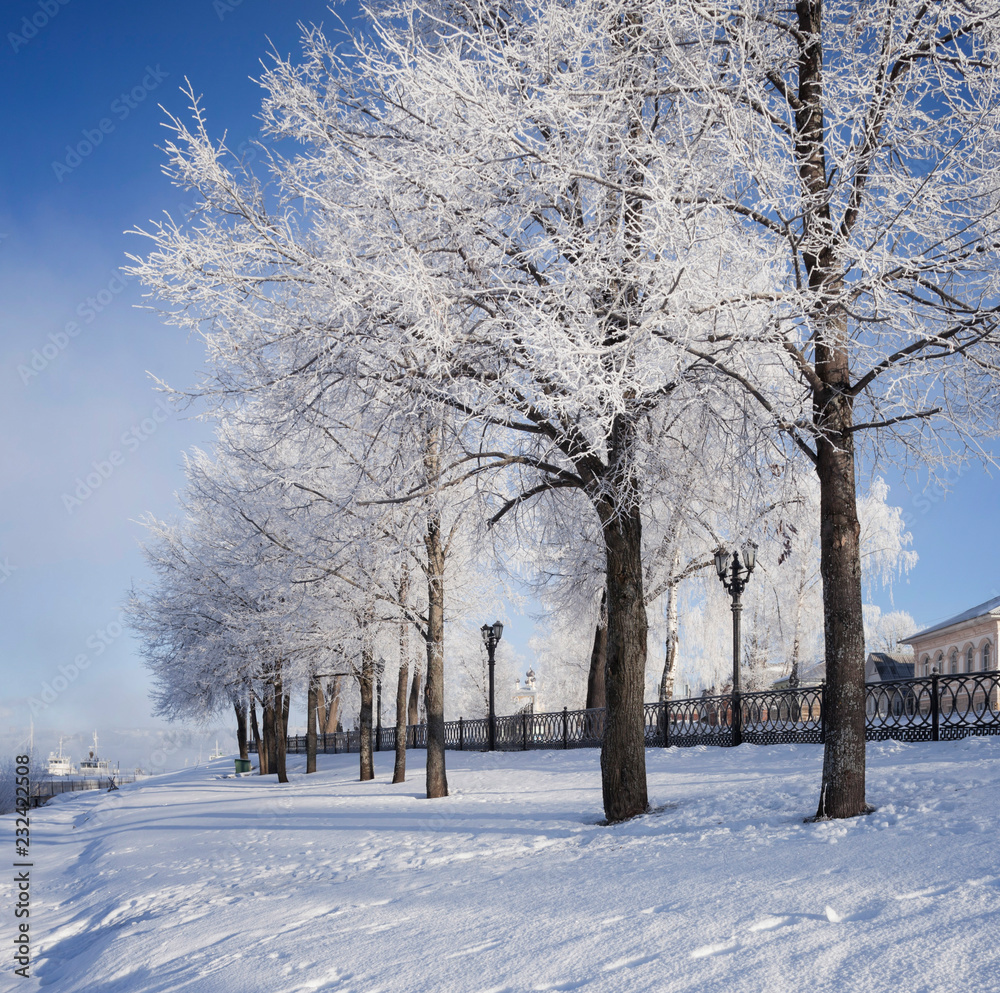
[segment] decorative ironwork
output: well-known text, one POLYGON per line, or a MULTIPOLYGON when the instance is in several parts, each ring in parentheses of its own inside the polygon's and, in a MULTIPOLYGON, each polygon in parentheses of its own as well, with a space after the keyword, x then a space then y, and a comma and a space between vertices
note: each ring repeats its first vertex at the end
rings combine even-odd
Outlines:
MULTIPOLYGON (((866 684, 866 739, 873 740, 895 739, 905 741, 952 740, 968 736, 1000 734, 1000 671, 923 677, 866 684)), ((823 686, 740 693, 737 727, 742 729, 742 741, 755 744, 818 743, 823 740, 823 686)), ((729 694, 644 704, 644 733, 647 747, 665 747, 703 745, 730 746, 733 742, 733 696, 729 694)), ((496 750, 556 748, 601 747, 606 712, 602 709, 564 711, 518 714, 495 718, 496 750)), ((480 751, 489 749, 490 719, 486 717, 445 722, 445 748, 480 751)), ((360 730, 317 735, 317 750, 326 753, 359 751, 360 730)), ((407 748, 426 748, 426 724, 407 727, 407 748)), ((395 749, 395 727, 377 730, 380 749, 395 749)), ((288 753, 305 753, 306 735, 294 735, 287 738, 288 753)))

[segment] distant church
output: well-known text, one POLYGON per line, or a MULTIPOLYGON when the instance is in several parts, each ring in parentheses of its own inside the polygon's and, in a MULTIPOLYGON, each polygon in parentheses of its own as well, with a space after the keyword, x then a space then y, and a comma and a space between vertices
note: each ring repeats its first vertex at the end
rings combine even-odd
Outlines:
POLYGON ((536 677, 534 672, 530 667, 525 676, 525 680, 523 686, 519 678, 515 680, 514 696, 515 712, 533 714, 542 711, 541 697, 536 686, 536 677))

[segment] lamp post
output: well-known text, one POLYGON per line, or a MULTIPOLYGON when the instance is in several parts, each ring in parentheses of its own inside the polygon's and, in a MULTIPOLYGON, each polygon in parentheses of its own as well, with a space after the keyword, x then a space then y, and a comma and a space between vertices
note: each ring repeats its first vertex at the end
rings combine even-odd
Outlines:
POLYGON ((756 546, 749 542, 742 550, 743 563, 741 568, 739 552, 733 551, 730 564, 729 552, 721 547, 715 552, 715 564, 718 576, 724 587, 732 598, 733 632, 732 718, 732 743, 734 747, 742 742, 742 724, 740 674, 740 656, 741 646, 740 617, 742 609, 741 596, 755 566, 756 546))
POLYGON ((488 726, 488 751, 494 751, 496 740, 496 723, 494 682, 495 650, 502 636, 503 624, 496 620, 492 625, 484 624, 481 629, 482 637, 488 652, 489 715, 488 726))

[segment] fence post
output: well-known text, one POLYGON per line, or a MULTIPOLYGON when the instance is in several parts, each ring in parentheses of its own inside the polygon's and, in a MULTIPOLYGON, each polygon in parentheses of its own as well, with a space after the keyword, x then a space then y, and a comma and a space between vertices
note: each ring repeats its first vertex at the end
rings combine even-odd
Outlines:
POLYGON ((563 743, 563 748, 568 750, 568 708, 564 706, 563 711, 562 727, 563 743))
POLYGON ((460 716, 458 724, 459 724, 459 750, 464 750, 464 719, 460 716))
POLYGON ((527 714, 522 711, 522 750, 527 750, 527 714))
POLYGON ((665 700, 661 703, 662 727, 662 747, 670 747, 669 734, 669 701, 665 700))
POLYGON ((932 741, 939 741, 939 714, 940 710, 939 701, 939 674, 933 673, 931 677, 932 690, 931 699, 932 741))

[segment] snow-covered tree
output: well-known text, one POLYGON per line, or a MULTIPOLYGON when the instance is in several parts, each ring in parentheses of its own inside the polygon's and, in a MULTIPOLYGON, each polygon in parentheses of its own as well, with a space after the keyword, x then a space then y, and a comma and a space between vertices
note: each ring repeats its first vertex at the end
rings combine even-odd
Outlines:
POLYGON ((747 256, 733 237, 720 249, 726 214, 706 218, 678 161, 695 153, 690 120, 678 114, 666 53, 675 30, 673 11, 652 5, 544 2, 508 10, 477 2, 456 4, 452 21, 438 20, 404 3, 375 23, 373 40, 350 36, 335 46, 317 29, 307 31, 301 64, 279 58, 263 78, 265 131, 296 142, 299 154, 270 160, 280 200, 270 203, 252 176, 241 179, 224 146, 211 141, 198 103, 192 128, 176 120, 168 171, 205 200, 197 222, 183 227, 170 221, 151 229, 156 251, 134 268, 181 324, 207 333, 214 361, 208 389, 218 395, 280 385, 298 410, 323 401, 324 378, 350 374, 450 408, 482 425, 481 443, 451 468, 436 456, 425 483, 430 489, 458 473, 508 476, 495 517, 552 490, 574 488, 583 494, 604 541, 607 622, 607 726, 602 757, 605 811, 614 821, 646 810, 642 700, 647 647, 640 497, 645 480, 668 477, 674 468, 644 437, 645 420, 664 404, 715 410, 707 364, 680 346, 695 337, 728 336, 753 306, 719 306, 714 280, 744 285, 758 277, 760 259, 747 256))
MULTIPOLYGON (((866 811, 861 541, 856 492, 859 446, 866 441, 901 462, 909 455, 918 465, 950 454, 950 445, 978 450, 977 436, 997 430, 997 396, 1000 167, 1000 10, 991 2, 952 0, 858 4, 852 0, 802 0, 793 5, 765 0, 732 0, 718 4, 670 5, 687 34, 670 51, 675 95, 701 117, 703 142, 714 147, 716 169, 703 172, 693 202, 727 210, 755 241, 770 270, 771 320, 764 326, 746 324, 735 338, 692 350, 743 386, 782 433, 813 463, 819 481, 827 690, 824 767, 818 817, 850 817, 866 811), (789 377, 778 391, 770 367, 762 378, 759 356, 762 344, 783 348, 789 377)), ((734 306, 759 296, 759 285, 741 288, 731 281, 727 293, 734 306)))

